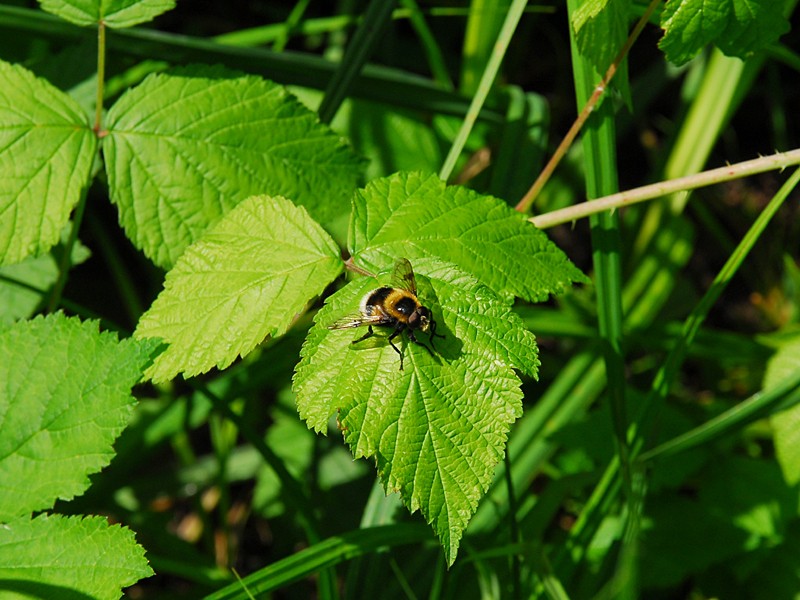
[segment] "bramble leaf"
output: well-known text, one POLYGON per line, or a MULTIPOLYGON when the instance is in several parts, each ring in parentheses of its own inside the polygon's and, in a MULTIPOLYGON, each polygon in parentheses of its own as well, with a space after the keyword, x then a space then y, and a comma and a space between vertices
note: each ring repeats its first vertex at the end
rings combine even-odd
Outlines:
POLYGON ((542 232, 498 198, 482 195, 462 186, 447 186, 435 176, 411 172, 399 174, 373 181, 355 194, 349 236, 349 248, 356 264, 374 272, 402 257, 412 259, 434 257, 453 262, 473 274, 483 283, 504 296, 515 295, 531 301, 545 300, 548 295, 562 292, 574 282, 589 281, 542 232))
POLYGON ((82 493, 89 485, 88 476, 108 464, 114 454, 112 444, 127 423, 135 404, 130 392, 158 345, 152 341, 142 342, 131 339, 118 341, 115 334, 98 332, 98 324, 56 314, 14 324, 0 331, 0 438, 0 522, 51 506, 58 499, 69 499, 82 493))
MULTIPOLYGON (((419 508, 442 541, 449 564, 455 559, 461 535, 492 479, 495 466, 501 460, 511 423, 522 414, 520 381, 514 370, 536 377, 539 362, 534 335, 525 329, 520 318, 488 288, 453 265, 435 259, 414 260, 420 302, 432 310, 441 338, 433 338, 435 350, 433 354, 402 336, 404 371, 399 371, 399 358, 386 339, 387 330, 356 344, 350 343, 365 333, 363 329, 331 330, 327 327, 342 317, 358 311, 361 298, 380 285, 392 284, 386 275, 358 278, 330 297, 319 313, 302 349, 294 380, 299 413, 309 427, 325 433, 330 416, 338 412, 339 424, 355 457, 375 457, 380 477, 387 491, 399 491, 404 503, 413 511, 419 508)), ((429 334, 417 332, 417 339, 430 346, 429 334)))
POLYGON ((678 65, 688 62, 707 44, 713 43, 726 55, 744 59, 778 39, 781 35, 789 30, 789 24, 783 13, 785 3, 772 0, 668 0, 661 16, 661 26, 665 33, 659 45, 671 62, 678 65))
POLYGON ((200 239, 187 249, 167 276, 164 290, 139 322, 135 335, 140 338, 157 337, 170 344, 167 350, 158 357, 146 375, 157 381, 167 381, 179 373, 190 376, 205 372, 215 366, 222 368, 248 353, 268 336, 284 334, 296 315, 341 272, 343 265, 338 247, 321 226, 311 219, 306 210, 281 197, 252 196, 230 211, 200 239))
POLYGON ((129 27, 149 21, 157 16, 174 8, 176 0, 39 0, 42 9, 80 26, 96 25, 102 20, 109 28, 120 28, 129 27))
POLYGON ((0 266, 17 263, 32 255, 42 253, 54 245, 88 181, 97 143, 86 116, 74 100, 44 80, 36 77, 27 69, 0 61, 0 266))
POLYGON ((122 224, 129 238, 157 264, 169 268, 191 242, 196 241, 212 223, 247 197, 255 194, 282 195, 307 208, 313 217, 324 224, 346 212, 362 163, 344 142, 279 85, 254 76, 243 76, 224 70, 198 67, 149 76, 144 82, 126 93, 108 112, 108 134, 103 143, 112 201, 118 206, 122 224))
POLYGON ((109 525, 105 517, 66 517, 58 515, 41 515, 34 519, 22 518, 0 526, 0 586, 4 598, 77 598, 116 599, 121 597, 121 589, 153 574, 141 547, 137 544, 132 531, 119 525, 109 525))

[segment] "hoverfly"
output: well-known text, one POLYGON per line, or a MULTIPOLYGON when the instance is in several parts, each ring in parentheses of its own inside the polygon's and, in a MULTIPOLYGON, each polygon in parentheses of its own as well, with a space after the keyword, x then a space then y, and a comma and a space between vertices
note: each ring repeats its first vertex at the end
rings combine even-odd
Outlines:
POLYGON ((410 340, 426 349, 433 356, 434 349, 433 337, 446 337, 436 333, 436 323, 430 310, 418 301, 416 283, 412 267, 407 258, 401 258, 396 262, 393 277, 393 287, 381 287, 369 292, 361 301, 359 313, 339 320, 327 327, 331 329, 342 329, 355 328, 366 325, 368 329, 367 333, 350 343, 356 344, 374 335, 373 326, 393 327, 394 329, 388 337, 389 344, 400 355, 400 370, 403 371, 403 354, 392 340, 406 330, 410 340), (429 333, 430 347, 417 340, 415 334, 417 330, 429 333))

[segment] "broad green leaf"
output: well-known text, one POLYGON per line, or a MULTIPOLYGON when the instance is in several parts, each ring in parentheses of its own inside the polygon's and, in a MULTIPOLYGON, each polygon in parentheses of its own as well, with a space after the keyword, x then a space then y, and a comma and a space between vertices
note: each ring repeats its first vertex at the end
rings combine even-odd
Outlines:
POLYGON ((38 289, 45 290, 56 281, 58 273, 58 268, 55 261, 51 255, 47 254, 39 257, 30 257, 19 263, 0 267, 0 323, 9 324, 19 319, 29 317, 42 301, 42 295, 31 289, 15 283, 26 284, 38 289))
POLYGON ((744 59, 773 42, 789 29, 789 24, 783 14, 785 3, 772 0, 668 0, 661 16, 661 26, 665 33, 659 45, 671 62, 679 65, 689 61, 707 44, 714 43, 726 55, 744 59))
POLYGON ((585 0, 574 13, 572 19, 572 25, 576 35, 576 40, 581 54, 587 57, 591 57, 594 66, 599 73, 604 73, 619 51, 628 34, 628 29, 631 4, 631 0, 585 0))
POLYGON ((158 337, 170 345, 157 359, 146 375, 157 381, 169 380, 179 373, 190 376, 205 372, 215 366, 223 368, 231 364, 237 357, 246 355, 269 335, 274 336, 284 333, 298 313, 340 273, 343 265, 338 247, 321 226, 311 219, 305 209, 281 197, 252 196, 234 208, 181 256, 173 270, 168 273, 163 291, 140 321, 135 334, 139 338, 158 337))
POLYGON ((462 186, 447 186, 435 176, 416 173, 400 173, 371 183, 355 194, 349 237, 350 250, 356 264, 373 272, 393 263, 398 257, 417 258, 434 257, 453 262, 478 277, 480 281, 502 295, 515 295, 531 301, 545 300, 548 295, 562 292, 573 282, 586 282, 586 278, 543 233, 499 199, 482 195, 462 186))
MULTIPOLYGON (((388 275, 358 278, 330 297, 315 319, 315 323, 304 345, 293 382, 300 414, 309 427, 325 433, 329 418, 336 413, 346 441, 356 457, 374 457, 386 491, 398 491, 409 510, 420 509, 441 540, 450 564, 455 558, 461 535, 492 479, 494 468, 502 458, 510 425, 521 413, 520 381, 514 369, 535 377, 539 366, 534 335, 525 329, 520 318, 488 288, 450 264, 433 259, 414 260, 420 301, 431 309, 443 338, 434 338, 434 355, 404 336, 396 338, 404 354, 404 371, 399 370, 399 358, 386 339, 389 330, 352 345, 365 329, 327 329, 331 324, 358 311, 361 299, 373 289, 392 283, 388 275)), ((427 333, 417 333, 418 340, 430 345, 427 333)))
POLYGON ((0 521, 52 506, 56 499, 69 499, 83 492, 90 485, 87 476, 108 464, 114 454, 112 444, 127 423, 134 405, 130 390, 139 379, 157 344, 129 339, 118 341, 116 334, 100 333, 96 324, 57 314, 17 323, 0 331, 0 424, 0 521))
POLYGON ((5 265, 19 262, 31 255, 42 253, 54 245, 88 181, 97 143, 86 116, 73 99, 23 68, 0 61, 0 264, 5 265))
POLYGON ((131 240, 159 265, 169 268, 191 242, 195 241, 215 221, 241 201, 254 194, 282 195, 307 208, 313 217, 324 224, 346 212, 362 163, 343 142, 280 86, 254 76, 238 76, 222 69, 182 69, 169 74, 150 75, 143 83, 126 93, 108 112, 108 134, 103 143, 112 200, 118 207, 122 224, 131 240))
POLYGON ((365 179, 370 180, 401 170, 435 170, 440 166, 443 158, 439 143, 430 125, 413 112, 400 109, 388 110, 386 106, 360 100, 350 100, 343 104, 332 124, 335 129, 339 122, 356 149, 370 160, 365 173, 365 179))
MULTIPOLYGON (((58 275, 58 268, 56 260, 51 253, 36 257, 30 257, 19 263, 0 267, 0 324, 9 324, 20 319, 30 317, 43 300, 43 294, 35 290, 47 291, 56 280, 58 275)), ((88 248, 76 240, 73 250, 71 260, 73 266, 85 261, 91 254, 88 248)), ((62 242, 67 238, 69 225, 62 232, 62 242)))
POLYGON ((79 26, 95 25, 102 21, 110 28, 120 28, 129 27, 149 21, 157 16, 174 8, 176 0, 38 0, 43 9, 79 26))
MULTIPOLYGON (((366 159, 367 163, 363 176, 368 181, 401 170, 435 171, 441 164, 442 158, 441 145, 429 122, 429 114, 350 97, 344 101, 330 124, 331 128, 345 136, 356 151, 366 159)), ((316 111, 324 95, 322 91, 307 88, 291 86, 290 91, 312 111, 316 111)))
MULTIPOLYGON (((777 459, 786 480, 791 486, 800 482, 800 404, 788 409, 771 416, 770 421, 772 427, 776 454, 777 459)), ((796 338, 781 346, 773 358, 769 361, 764 380, 764 388, 768 389, 775 386, 788 377, 800 371, 800 339, 796 338)))
POLYGON ((123 588, 153 574, 141 546, 137 545, 133 532, 119 525, 110 525, 105 517, 72 517, 41 515, 34 519, 17 519, 0 527, 0 595, 7 600, 18 598, 86 598, 115 600, 121 597, 123 588))

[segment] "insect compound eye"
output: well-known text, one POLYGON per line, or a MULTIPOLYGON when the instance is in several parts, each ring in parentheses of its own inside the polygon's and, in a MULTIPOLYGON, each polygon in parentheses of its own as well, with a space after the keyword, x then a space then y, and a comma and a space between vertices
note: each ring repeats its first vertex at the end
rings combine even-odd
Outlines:
POLYGON ((431 314, 429 310, 425 307, 420 306, 414 314, 415 320, 415 327, 423 331, 427 331, 430 325, 431 314))

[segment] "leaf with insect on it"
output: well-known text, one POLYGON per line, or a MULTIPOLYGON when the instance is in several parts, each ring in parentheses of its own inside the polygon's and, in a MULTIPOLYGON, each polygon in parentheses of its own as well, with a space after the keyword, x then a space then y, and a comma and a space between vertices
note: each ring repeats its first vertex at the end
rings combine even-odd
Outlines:
MULTIPOLYGON (((409 343, 405 333, 399 346, 405 357, 405 371, 399 371, 399 358, 386 339, 386 328, 376 328, 376 335, 355 345, 350 343, 365 333, 361 330, 345 329, 331 330, 327 328, 343 316, 357 312, 364 295, 392 281, 391 269, 372 277, 359 277, 331 296, 318 314, 301 352, 301 361, 295 370, 294 385, 300 415, 311 429, 326 433, 329 417, 338 412, 339 425, 355 457, 375 457, 380 477, 387 491, 398 491, 409 510, 420 509, 441 540, 450 564, 455 559, 461 535, 492 479, 495 466, 502 458, 510 425, 522 414, 520 380, 515 370, 536 378, 539 361, 534 335, 525 329, 521 319, 494 292, 451 264, 434 259, 413 260, 420 302, 431 310, 443 339, 436 338, 436 353, 431 354, 417 344, 409 343)), ((418 336, 427 342, 427 333, 418 336)))
POLYGON ((532 301, 543 301, 551 294, 562 293, 574 283, 589 281, 548 238, 522 215, 497 198, 480 194, 463 186, 446 186, 437 176, 411 172, 397 174, 371 182, 354 195, 348 246, 356 264, 372 271, 392 263, 399 257, 407 257, 416 266, 418 259, 433 258, 454 262, 506 299, 516 296, 532 301))

